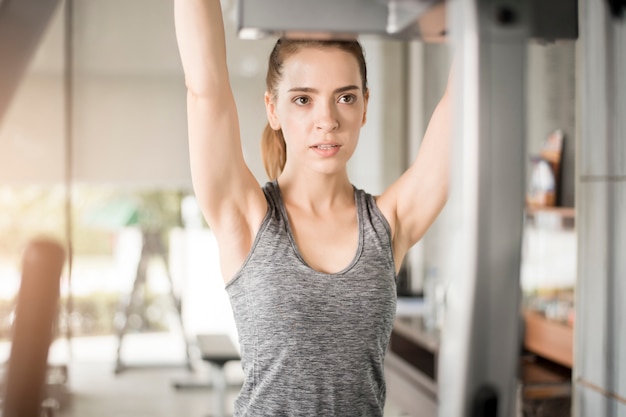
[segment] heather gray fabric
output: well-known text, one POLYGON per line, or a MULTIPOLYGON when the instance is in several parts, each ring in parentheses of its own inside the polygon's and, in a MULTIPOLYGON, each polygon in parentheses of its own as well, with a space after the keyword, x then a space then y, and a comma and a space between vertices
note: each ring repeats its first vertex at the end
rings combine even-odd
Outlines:
POLYGON ((372 196, 355 188, 359 229, 359 246, 353 261, 343 270, 334 274, 321 273, 308 266, 299 254, 289 224, 278 186, 274 180, 263 187, 268 203, 268 210, 248 257, 239 271, 226 286, 230 299, 239 335, 245 381, 235 404, 235 417, 277 417, 281 416, 350 417, 382 416, 386 393, 383 361, 390 337, 396 306, 395 268, 392 254, 389 225, 377 207, 372 196))

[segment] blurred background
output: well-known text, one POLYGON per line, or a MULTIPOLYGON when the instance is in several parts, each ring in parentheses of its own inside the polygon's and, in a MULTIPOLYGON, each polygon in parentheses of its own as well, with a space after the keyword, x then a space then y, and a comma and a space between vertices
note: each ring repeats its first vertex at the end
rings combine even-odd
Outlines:
MULTIPOLYGON (((172 0, 75 0, 69 15, 62 1, 0 125, 0 359, 8 358, 15 298, 20 282, 22 252, 29 239, 44 234, 57 238, 70 249, 70 259, 62 274, 61 307, 49 361, 67 370, 61 384, 68 404, 63 411, 74 416, 111 415, 171 415, 177 411, 163 404, 199 404, 187 416, 208 408, 207 392, 171 390, 172 380, 189 378, 202 380, 188 370, 188 347, 198 334, 221 332, 237 337, 220 273, 216 244, 196 205, 190 180, 186 120, 186 91, 175 39, 172 0), (145 365, 175 368, 173 372, 132 371, 145 365), (157 381, 163 386, 143 396, 139 387, 157 381), (123 405, 112 400, 124 394, 139 398, 123 405), (145 276, 137 273, 143 251, 148 266, 145 276), (147 236, 157 237, 157 247, 145 252, 147 236), (198 396, 166 400, 163 394, 198 396)), ((525 220, 522 284, 526 306, 571 328, 576 272, 575 188, 576 98, 576 43, 572 41, 546 44, 529 43, 527 67, 527 111, 528 189, 545 184, 531 175, 548 137, 557 130, 562 136, 558 176, 552 179, 553 202, 530 205, 525 220)), ((413 161, 428 119, 445 87, 450 61, 447 45, 392 41, 363 35, 371 89, 368 119, 349 169, 354 185, 378 195, 413 161)), ((266 121, 263 98, 267 57, 276 39, 238 40, 235 29, 236 0, 223 0, 231 81, 238 106, 245 159, 261 185, 266 179, 260 156, 260 136, 266 121)), ((456 233, 448 206, 423 240, 410 253, 398 282, 400 297, 408 302, 421 299, 426 292, 443 303, 446 284, 447 236, 456 233)), ((389 416, 405 415, 390 386, 389 416)), ((236 364, 227 370, 230 379, 236 382, 242 378, 236 364)), ((436 331, 444 322, 440 312, 429 328, 436 331)))

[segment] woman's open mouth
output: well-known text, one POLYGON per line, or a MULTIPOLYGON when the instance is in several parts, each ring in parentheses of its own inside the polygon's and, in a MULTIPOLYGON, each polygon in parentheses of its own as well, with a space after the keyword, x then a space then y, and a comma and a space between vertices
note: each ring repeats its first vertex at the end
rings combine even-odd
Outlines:
POLYGON ((311 147, 316 148, 322 150, 327 150, 335 148, 337 148, 341 145, 331 144, 322 144, 318 145, 315 145, 311 147))
POLYGON ((337 144, 318 144, 310 147, 310 149, 314 150, 318 155, 325 157, 329 157, 333 156, 339 152, 340 151, 341 145, 337 144))

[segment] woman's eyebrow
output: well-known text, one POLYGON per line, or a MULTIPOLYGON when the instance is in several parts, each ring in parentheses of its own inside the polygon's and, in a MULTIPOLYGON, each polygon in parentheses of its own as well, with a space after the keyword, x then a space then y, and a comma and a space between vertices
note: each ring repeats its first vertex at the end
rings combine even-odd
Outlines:
MULTIPOLYGON (((293 92, 314 93, 318 93, 319 91, 317 89, 309 87, 293 87, 288 90, 288 92, 293 92)), ((350 85, 342 87, 341 87, 334 90, 334 93, 342 93, 347 91, 358 90, 359 90, 359 87, 355 85, 350 85)))
POLYGON ((359 90, 359 87, 355 85, 347 85, 349 86, 342 87, 335 90, 335 93, 340 93, 348 91, 357 90, 359 90))

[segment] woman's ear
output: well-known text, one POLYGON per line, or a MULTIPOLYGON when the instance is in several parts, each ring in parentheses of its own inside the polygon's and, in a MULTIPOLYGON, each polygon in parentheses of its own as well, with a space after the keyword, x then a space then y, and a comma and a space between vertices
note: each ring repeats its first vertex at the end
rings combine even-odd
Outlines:
POLYGON ((276 111, 276 107, 275 102, 269 93, 265 91, 264 97, 267 117, 271 128, 274 130, 280 130, 280 123, 277 116, 276 111))
POLYGON ((365 125, 367 118, 367 109, 369 98, 369 89, 366 89, 364 93, 364 107, 362 121, 362 126, 365 125))

